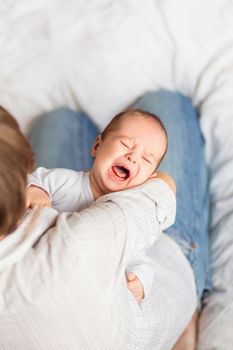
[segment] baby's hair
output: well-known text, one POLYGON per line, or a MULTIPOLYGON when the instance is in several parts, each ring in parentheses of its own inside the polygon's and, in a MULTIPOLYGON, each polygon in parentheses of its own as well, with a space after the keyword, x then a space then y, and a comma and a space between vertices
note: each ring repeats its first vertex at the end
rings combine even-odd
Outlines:
POLYGON ((163 123, 160 118, 156 115, 148 111, 146 111, 139 109, 130 109, 122 112, 114 116, 112 120, 110 122, 105 128, 101 134, 102 139, 106 138, 107 134, 112 131, 114 131, 117 127, 118 122, 123 118, 126 117, 135 115, 136 116, 140 116, 153 121, 160 130, 161 130, 165 137, 166 141, 166 147, 164 152, 162 156, 159 161, 159 163, 157 166, 157 168, 163 159, 167 151, 168 145, 168 137, 167 132, 163 123))

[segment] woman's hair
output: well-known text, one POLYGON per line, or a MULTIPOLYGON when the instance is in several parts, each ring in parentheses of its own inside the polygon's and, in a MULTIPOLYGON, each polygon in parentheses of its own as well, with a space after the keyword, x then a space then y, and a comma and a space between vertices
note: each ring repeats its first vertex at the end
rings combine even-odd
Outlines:
POLYGON ((34 166, 34 154, 31 147, 29 143, 25 137, 21 132, 20 130, 16 131, 18 130, 12 128, 4 123, 0 123, 0 140, 5 142, 9 144, 12 148, 13 152, 17 153, 18 157, 18 158, 24 167, 26 168, 27 172, 31 172, 33 170, 34 166))
POLYGON ((21 160, 18 156, 18 154, 10 144, 0 139, 0 235, 4 235, 8 234, 13 231, 16 226, 19 219, 23 214, 25 210, 25 199, 26 187, 27 173, 25 165, 21 161, 21 160))
POLYGON ((34 155, 31 147, 29 143, 21 132, 17 123, 13 117, 6 111, 0 108, 0 236, 9 234, 16 228, 18 220, 19 220, 25 211, 25 197, 26 191, 27 173, 33 170, 34 164, 34 155))
POLYGON ((0 122, 4 123, 4 124, 9 126, 14 129, 20 131, 20 129, 18 124, 14 117, 10 114, 7 110, 0 106, 0 122))
POLYGON ((28 172, 32 172, 34 165, 34 153, 32 150, 31 146, 20 130, 19 126, 16 120, 4 109, 0 106, 0 139, 6 142, 11 145, 14 151, 18 153, 18 157, 26 168, 28 172))

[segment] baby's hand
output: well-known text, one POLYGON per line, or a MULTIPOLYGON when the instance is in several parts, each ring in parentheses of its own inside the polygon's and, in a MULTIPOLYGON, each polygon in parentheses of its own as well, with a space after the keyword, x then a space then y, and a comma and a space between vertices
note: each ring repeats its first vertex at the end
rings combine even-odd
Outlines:
POLYGON ((128 288, 134 296, 137 301, 141 301, 144 297, 144 290, 142 282, 140 280, 134 273, 130 272, 131 273, 127 273, 127 284, 128 288))
POLYGON ((42 189, 36 186, 31 185, 31 186, 28 187, 26 193, 26 207, 28 208, 32 208, 36 206, 37 205, 40 207, 51 207, 51 201, 49 195, 42 189))

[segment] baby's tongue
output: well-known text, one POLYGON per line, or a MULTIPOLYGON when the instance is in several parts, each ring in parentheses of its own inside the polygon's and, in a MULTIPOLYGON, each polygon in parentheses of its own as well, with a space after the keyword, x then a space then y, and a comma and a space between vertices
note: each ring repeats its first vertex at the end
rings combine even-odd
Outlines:
POLYGON ((124 169, 122 168, 124 167, 117 166, 113 166, 112 168, 114 173, 119 177, 123 179, 126 177, 126 173, 124 169))

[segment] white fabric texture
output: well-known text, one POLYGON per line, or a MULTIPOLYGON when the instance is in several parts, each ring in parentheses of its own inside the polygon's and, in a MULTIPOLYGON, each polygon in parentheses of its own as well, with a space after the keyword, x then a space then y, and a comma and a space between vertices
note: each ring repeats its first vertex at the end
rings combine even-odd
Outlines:
POLYGON ((196 295, 194 279, 190 266, 179 248, 170 238, 163 235, 160 231, 174 222, 175 212, 175 199, 169 187, 162 180, 154 180, 140 188, 119 192, 101 197, 93 206, 78 213, 58 215, 57 210, 48 208, 29 210, 16 231, 1 241, 0 248, 0 335, 0 348, 10 350, 70 350, 77 349, 81 350, 158 349, 170 349, 194 311, 196 306, 196 295), (137 254, 154 242, 157 236, 161 237, 148 249, 154 261, 155 281, 151 295, 140 307, 126 287, 125 277, 126 259, 137 254), (156 218, 158 206, 166 208, 166 219, 160 223, 156 218), (172 255, 168 257, 164 248, 168 246, 172 255))
MULTIPOLYGON (((77 212, 88 207, 93 204, 94 200, 90 184, 90 180, 89 173, 81 171, 78 172, 73 170, 57 168, 53 169, 47 169, 39 166, 33 173, 28 175, 28 186, 34 185, 43 189, 50 196, 52 207, 60 212, 77 212)), ((151 260, 145 252, 141 252, 137 257, 134 257, 127 262, 126 271, 135 273, 142 283, 144 291, 144 297, 146 298, 150 292, 152 287, 154 277, 154 273, 151 260)))
POLYGON ((233 322, 232 302, 233 298, 233 241, 232 237, 233 217, 233 183, 232 179, 233 167, 233 35, 233 2, 229 0, 147 0, 143 2, 139 0, 68 0, 32 0, 1 0, 0 5, 0 103, 15 115, 26 132, 32 120, 38 115, 62 105, 67 105, 75 109, 82 108, 102 128, 115 113, 128 106, 136 99, 148 91, 164 88, 181 92, 189 96, 199 110, 201 118, 201 126, 206 142, 206 156, 210 171, 211 207, 211 246, 214 287, 215 291, 208 300, 203 314, 200 335, 200 350, 212 349, 231 350, 233 342, 233 335, 225 345, 224 338, 227 332, 222 332, 223 324, 227 324, 232 330, 233 322))
POLYGON ((75 170, 58 168, 52 169, 47 169, 43 167, 39 167, 32 173, 28 175, 28 186, 34 185, 43 189, 50 196, 52 207, 59 212, 77 212, 90 206, 94 202, 94 198, 91 190, 89 178, 89 174, 83 171, 76 172, 75 170))

